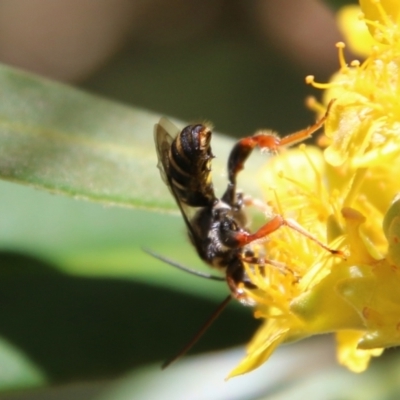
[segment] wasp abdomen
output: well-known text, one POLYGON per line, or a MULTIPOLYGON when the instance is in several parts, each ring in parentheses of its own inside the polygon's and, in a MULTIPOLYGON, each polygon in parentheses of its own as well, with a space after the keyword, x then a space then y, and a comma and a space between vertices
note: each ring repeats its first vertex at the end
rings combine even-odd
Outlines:
POLYGON ((171 179, 171 183, 180 200, 189 206, 198 207, 203 207, 208 206, 213 203, 215 196, 211 179, 211 161, 213 157, 210 146, 211 134, 210 129, 203 125, 190 125, 183 129, 179 135, 174 140, 170 148, 169 161, 169 175, 171 179))

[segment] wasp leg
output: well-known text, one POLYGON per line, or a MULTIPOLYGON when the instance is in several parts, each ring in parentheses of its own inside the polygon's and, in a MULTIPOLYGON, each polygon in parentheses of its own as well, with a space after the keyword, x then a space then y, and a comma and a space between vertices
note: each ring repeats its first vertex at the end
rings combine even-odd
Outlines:
POLYGON ((280 262, 263 257, 259 257, 254 255, 246 255, 241 257, 242 261, 247 263, 248 264, 258 265, 259 266, 261 271, 264 272, 264 268, 265 264, 267 264, 275 267, 284 271, 290 270, 290 268, 284 264, 280 262))
POLYGON ((266 265, 270 265, 279 270, 282 274, 286 275, 289 273, 293 275, 295 275, 294 271, 285 264, 282 263, 275 260, 272 260, 264 257, 260 257, 253 255, 246 255, 241 257, 242 261, 248 264, 255 265, 256 265, 260 272, 262 276, 265 276, 265 267, 266 265))
POLYGON ((266 265, 270 265, 274 268, 278 269, 284 276, 289 274, 293 276, 293 282, 297 283, 300 278, 293 270, 284 264, 273 260, 267 259, 264 257, 257 257, 251 250, 247 250, 244 254, 240 256, 240 262, 236 262, 228 266, 226 277, 228 285, 231 290, 233 297, 245 305, 254 306, 255 304, 251 297, 249 298, 245 289, 257 289, 257 285, 252 280, 246 272, 243 263, 246 263, 254 266, 254 274, 256 274, 255 269, 258 269, 261 276, 265 277, 266 271, 266 265))
POLYGON ((267 204, 263 201, 257 198, 253 198, 252 196, 248 195, 244 195, 243 198, 243 205, 247 207, 253 207, 257 209, 263 213, 264 214, 270 216, 273 212, 273 211, 272 207, 267 204))
POLYGON ((329 114, 331 107, 335 100, 336 99, 332 99, 329 103, 327 107, 326 111, 323 117, 319 119, 316 123, 309 127, 286 136, 280 139, 278 137, 278 147, 271 149, 272 151, 276 151, 279 147, 290 146, 303 141, 309 138, 315 132, 322 127, 326 120, 329 114))
POLYGON ((282 263, 275 260, 267 259, 264 257, 258 257, 254 255, 246 255, 241 257, 242 261, 248 264, 256 265, 260 272, 262 276, 265 276, 265 264, 270 265, 278 269, 284 276, 289 274, 293 276, 295 283, 299 282, 301 277, 295 271, 285 264, 282 263))
POLYGON ((238 141, 233 148, 228 159, 228 173, 229 185, 223 197, 224 201, 233 206, 236 201, 236 182, 238 173, 244 169, 244 165, 247 159, 255 148, 266 149, 272 152, 277 152, 279 148, 296 144, 305 140, 311 136, 316 131, 322 127, 328 116, 329 112, 334 100, 332 100, 328 105, 325 115, 314 124, 307 128, 291 134, 283 138, 280 138, 270 133, 265 133, 265 131, 261 131, 252 136, 246 137, 238 141))
POLYGON ((252 234, 245 231, 235 232, 234 235, 236 242, 237 240, 238 245, 242 247, 257 240, 267 237, 270 234, 274 232, 283 226, 286 226, 296 231, 314 242, 332 254, 342 256, 340 257, 344 258, 344 254, 342 251, 329 248, 329 247, 319 240, 295 221, 291 219, 286 219, 279 215, 275 215, 271 220, 257 230, 256 232, 252 234))

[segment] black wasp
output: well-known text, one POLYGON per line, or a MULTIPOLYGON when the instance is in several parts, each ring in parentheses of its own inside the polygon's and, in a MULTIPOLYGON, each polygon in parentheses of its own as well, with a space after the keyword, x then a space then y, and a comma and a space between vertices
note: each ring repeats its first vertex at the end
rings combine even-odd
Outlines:
MULTIPOLYGON (((180 132, 171 122, 163 118, 155 126, 154 136, 161 176, 176 201, 185 222, 190 240, 196 249, 200 258, 208 264, 223 271, 231 293, 221 306, 221 310, 232 296, 245 305, 252 305, 252 300, 247 297, 243 288, 256 288, 246 275, 243 262, 254 264, 275 264, 272 260, 265 259, 259 260, 248 245, 257 240, 265 237, 283 226, 291 228, 313 240, 334 255, 340 252, 330 249, 292 220, 286 219, 280 215, 275 215, 255 232, 251 233, 247 227, 245 207, 248 203, 243 194, 237 190, 237 175, 244 167, 245 162, 255 147, 276 153, 280 147, 292 145, 306 139, 322 126, 326 119, 329 111, 329 106, 326 114, 312 126, 292 134, 281 139, 271 133, 259 132, 254 135, 240 139, 231 150, 227 163, 228 185, 222 197, 218 198, 215 194, 211 174, 211 167, 213 156, 210 143, 212 135, 210 128, 203 124, 189 125, 180 132)), ((156 257, 168 262, 170 261, 151 252, 156 257)), ((185 352, 192 342, 179 355, 185 352)))

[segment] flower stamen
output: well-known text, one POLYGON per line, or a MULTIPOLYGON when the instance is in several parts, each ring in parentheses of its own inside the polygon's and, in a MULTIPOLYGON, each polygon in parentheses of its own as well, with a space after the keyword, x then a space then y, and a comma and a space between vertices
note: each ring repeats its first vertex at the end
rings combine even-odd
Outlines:
POLYGON ((346 69, 348 66, 345 59, 344 52, 345 46, 346 48, 345 43, 341 42, 337 42, 336 45, 337 50, 338 48, 339 64, 341 69, 346 69))
POLYGON ((321 89, 326 89, 330 87, 330 84, 318 83, 315 81, 315 77, 312 75, 308 75, 307 77, 306 75, 305 81, 307 84, 311 84, 313 87, 321 89))
MULTIPOLYGON (((323 104, 328 104, 331 98, 336 99, 324 124, 324 150, 306 146, 281 152, 270 159, 262 175, 268 201, 274 211, 294 221, 319 241, 344 254, 347 258, 333 256, 312 240, 284 227, 271 234, 261 246, 260 253, 268 255, 271 265, 267 261, 244 266, 247 275, 257 289, 242 289, 255 303, 255 317, 266 319, 248 349, 249 355, 232 374, 240 374, 257 367, 268 358, 278 345, 319 333, 336 332, 339 362, 355 372, 365 371, 372 357, 382 353, 384 347, 400 346, 400 196, 395 197, 400 191, 398 173, 400 166, 400 0, 360 0, 362 11, 361 19, 365 24, 350 45, 368 36, 368 41, 358 46, 368 53, 365 61, 346 62, 343 42, 337 43, 339 70, 328 83, 316 82, 313 75, 306 76, 306 83, 325 91, 323 104)), ((324 106, 313 98, 307 98, 308 107, 319 113, 325 112, 324 106)))

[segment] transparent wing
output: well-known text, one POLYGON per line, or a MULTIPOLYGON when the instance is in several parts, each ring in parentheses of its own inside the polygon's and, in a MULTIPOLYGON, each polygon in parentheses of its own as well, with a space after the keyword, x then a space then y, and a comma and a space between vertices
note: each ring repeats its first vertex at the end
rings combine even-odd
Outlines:
POLYGON ((172 194, 180 210, 190 234, 192 237, 195 236, 190 220, 196 211, 196 208, 188 206, 182 202, 177 192, 175 192, 174 187, 171 183, 170 164, 170 156, 169 151, 175 137, 181 132, 175 125, 164 117, 162 117, 157 125, 155 125, 154 133, 154 137, 158 160, 157 168, 159 168, 161 177, 164 182, 167 186, 172 194))
POLYGON ((164 117, 162 117, 159 122, 159 123, 155 125, 154 133, 154 137, 155 145, 157 153, 158 161, 157 167, 159 168, 161 177, 164 182, 168 187, 173 194, 173 191, 170 182, 169 175, 169 150, 175 137, 180 133, 179 129, 171 122, 164 117))

